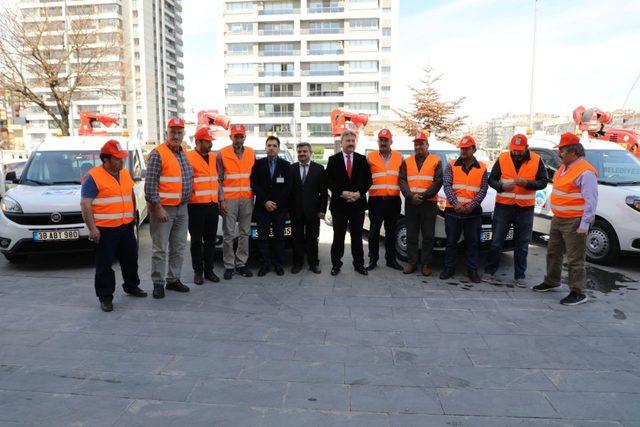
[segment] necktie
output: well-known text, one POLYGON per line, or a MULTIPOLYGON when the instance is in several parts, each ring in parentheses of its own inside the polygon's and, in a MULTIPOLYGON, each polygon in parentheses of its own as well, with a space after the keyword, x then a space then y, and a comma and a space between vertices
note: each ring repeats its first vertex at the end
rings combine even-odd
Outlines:
POLYGON ((269 160, 270 177, 273 178, 275 167, 275 162, 273 160, 269 160))
POLYGON ((307 174, 307 169, 308 165, 306 164, 302 164, 303 168, 302 183, 304 184, 306 180, 307 174))
POLYGON ((349 153, 347 156, 347 174, 349 179, 351 179, 352 169, 352 165, 351 156, 349 153))

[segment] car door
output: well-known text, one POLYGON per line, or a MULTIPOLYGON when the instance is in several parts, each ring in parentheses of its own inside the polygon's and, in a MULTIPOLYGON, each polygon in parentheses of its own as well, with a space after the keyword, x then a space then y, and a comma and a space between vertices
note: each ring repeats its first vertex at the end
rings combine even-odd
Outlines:
POLYGON ((140 150, 135 149, 129 152, 130 158, 130 162, 129 166, 134 183, 134 191, 137 209, 139 213, 139 223, 141 223, 147 218, 147 205, 144 190, 144 175, 145 171, 143 158, 141 154, 140 150))

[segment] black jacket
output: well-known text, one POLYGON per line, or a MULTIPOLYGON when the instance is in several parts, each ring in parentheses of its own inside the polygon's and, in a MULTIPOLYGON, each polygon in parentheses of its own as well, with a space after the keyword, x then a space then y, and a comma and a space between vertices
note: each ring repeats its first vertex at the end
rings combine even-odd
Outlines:
POLYGON ((353 157, 352 174, 351 179, 348 178, 343 153, 339 152, 329 158, 326 171, 327 179, 327 186, 331 192, 330 211, 344 212, 350 209, 357 209, 366 210, 367 204, 367 193, 372 183, 370 168, 365 156, 354 152, 353 157), (359 200, 350 204, 340 197, 343 191, 355 191, 359 192, 361 196, 359 200))
POLYGON ((291 218, 298 218, 305 217, 311 219, 317 218, 319 212, 326 213, 328 198, 326 178, 324 167, 316 162, 310 161, 304 185, 301 179, 299 162, 296 162, 291 165, 290 174, 293 185, 291 193, 290 204, 290 208, 291 218))
POLYGON ((264 205, 267 201, 272 201, 276 203, 278 212, 287 212, 292 184, 290 173, 290 163, 278 157, 276 160, 276 164, 273 178, 270 176, 268 158, 266 157, 255 162, 251 172, 251 187, 256 197, 255 204, 255 209, 267 211, 264 205))

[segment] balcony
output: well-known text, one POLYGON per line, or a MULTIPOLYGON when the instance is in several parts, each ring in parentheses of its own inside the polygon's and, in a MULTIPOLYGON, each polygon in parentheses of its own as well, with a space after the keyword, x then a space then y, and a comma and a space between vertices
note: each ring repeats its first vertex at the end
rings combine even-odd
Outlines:
POLYGON ((307 53, 309 55, 338 55, 343 54, 344 50, 342 49, 309 49, 307 53))
POLYGON ((258 93, 260 97, 296 97, 300 96, 300 91, 262 91, 258 93))
POLYGON ((284 8, 282 9, 267 9, 259 10, 258 13, 260 15, 270 15, 289 14, 296 14, 300 13, 300 9, 298 8, 284 8))
POLYGON ((329 90, 325 91, 319 90, 321 91, 309 91, 308 94, 309 97, 324 97, 339 96, 343 96, 345 91, 341 90, 329 90))
POLYGON ((294 113, 293 111, 270 111, 272 112, 260 110, 259 113, 259 117, 263 118, 268 117, 291 117, 295 114, 294 113))
POLYGON ((330 114, 330 110, 326 111, 309 111, 303 110, 299 113, 301 117, 328 117, 330 114))
POLYGON ((344 32, 344 28, 302 28, 301 31, 302 34, 341 34, 344 32))
POLYGON ((261 71, 259 74, 260 77, 290 77, 294 76, 294 74, 293 70, 289 70, 285 71, 261 71))
POLYGON ((277 49, 279 50, 259 51, 259 56, 296 56, 300 54, 300 50, 298 49, 277 49))
POLYGON ((309 14, 320 13, 340 13, 344 12, 344 6, 342 5, 335 5, 333 6, 314 6, 308 7, 308 10, 307 10, 309 14))
POLYGON ((341 76, 345 73, 344 72, 343 70, 301 70, 301 75, 304 76, 341 76))
POLYGON ((274 35, 293 35, 294 33, 294 29, 292 28, 290 29, 269 30, 264 29, 260 29, 259 31, 259 35, 265 36, 274 35))

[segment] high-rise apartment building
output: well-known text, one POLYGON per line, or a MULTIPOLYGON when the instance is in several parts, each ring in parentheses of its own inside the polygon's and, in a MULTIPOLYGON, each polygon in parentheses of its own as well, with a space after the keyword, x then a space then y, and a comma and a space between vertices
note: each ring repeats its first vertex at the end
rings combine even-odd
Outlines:
POLYGON ((397 29, 397 0, 266 0, 262 1, 224 0, 220 3, 219 50, 223 53, 226 114, 236 123, 242 123, 255 135, 266 136, 272 133, 279 136, 300 138, 315 143, 332 144, 329 116, 330 111, 335 108, 371 115, 371 120, 382 120, 391 116, 392 47, 397 29))
MULTIPOLYGON (((79 111, 89 110, 101 113, 113 113, 119 116, 119 127, 110 128, 108 132, 120 133, 126 129, 132 137, 144 143, 157 143, 162 141, 166 121, 170 116, 183 113, 184 91, 182 36, 181 0, 52 0, 44 2, 37 0, 20 0, 18 5, 24 24, 46 20, 56 24, 52 26, 52 35, 63 36, 74 28, 74 23, 81 19, 85 22, 84 26, 94 32, 93 49, 100 49, 117 38, 119 42, 119 48, 113 50, 112 54, 102 60, 102 67, 110 72, 100 84, 77 92, 72 104, 72 135, 79 127, 79 111)), ((46 135, 57 132, 54 121, 37 106, 29 106, 26 113, 29 124, 26 130, 32 145, 42 141, 46 135)), ((60 46, 50 46, 54 50, 60 46)))

